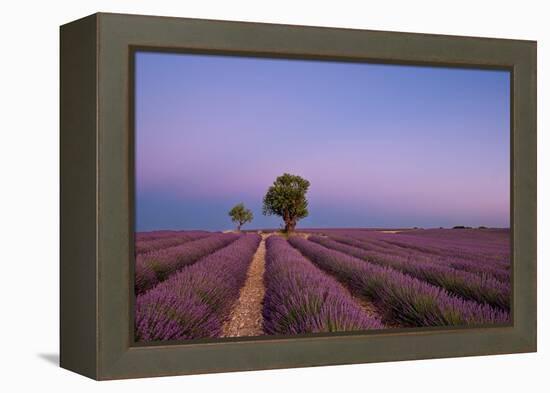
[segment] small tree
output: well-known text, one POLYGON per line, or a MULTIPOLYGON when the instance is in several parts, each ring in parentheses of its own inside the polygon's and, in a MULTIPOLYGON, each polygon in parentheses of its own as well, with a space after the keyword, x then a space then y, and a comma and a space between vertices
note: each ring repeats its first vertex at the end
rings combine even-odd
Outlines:
POLYGON ((277 177, 273 184, 268 190, 263 200, 263 215, 277 215, 282 217, 285 224, 285 232, 289 233, 294 231, 297 221, 308 216, 308 202, 306 198, 306 194, 310 184, 308 181, 299 176, 284 173, 282 176, 277 177))
POLYGON ((239 203, 232 208, 228 213, 231 218, 233 222, 237 223, 237 230, 239 231, 241 230, 241 226, 253 220, 253 215, 252 211, 246 208, 243 203, 239 203))

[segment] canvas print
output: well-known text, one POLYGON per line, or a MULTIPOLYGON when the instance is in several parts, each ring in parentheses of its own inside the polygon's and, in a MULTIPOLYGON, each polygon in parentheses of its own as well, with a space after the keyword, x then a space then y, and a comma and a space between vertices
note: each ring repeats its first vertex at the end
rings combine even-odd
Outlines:
POLYGON ((390 329, 427 328, 489 328, 511 323, 510 140, 510 72, 501 70, 437 67, 143 51, 134 53, 135 193, 134 336, 137 343, 180 342, 241 337, 281 337, 347 333, 384 332, 390 329))

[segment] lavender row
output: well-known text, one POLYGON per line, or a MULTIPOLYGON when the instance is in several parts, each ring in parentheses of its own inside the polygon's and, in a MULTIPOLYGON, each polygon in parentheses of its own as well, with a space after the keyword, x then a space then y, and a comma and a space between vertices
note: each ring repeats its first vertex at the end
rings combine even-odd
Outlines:
POLYGON ((511 320, 509 313, 489 305, 466 300, 450 294, 445 290, 393 269, 372 264, 338 251, 329 249, 311 241, 296 236, 289 239, 290 243, 319 267, 346 283, 354 293, 376 302, 381 310, 385 311, 384 319, 405 326, 433 326, 495 324, 507 323, 511 320))
POLYGON ((135 254, 137 255, 149 253, 155 251, 166 248, 171 247, 185 243, 193 240, 197 240, 211 235, 211 233, 204 231, 185 231, 187 232, 182 232, 169 237, 158 238, 151 240, 140 240, 136 241, 135 248, 135 254))
POLYGON ((493 232, 485 230, 427 230, 425 231, 407 231, 394 234, 380 233, 374 233, 366 234, 370 237, 375 237, 387 242, 406 248, 410 248, 425 252, 449 256, 458 256, 471 259, 476 259, 482 262, 486 262, 499 263, 501 266, 509 264, 510 248, 510 237, 508 231, 499 232, 499 237, 495 239, 491 236, 487 236, 493 232))
POLYGON ((448 243, 441 241, 435 241, 432 239, 417 238, 406 236, 396 236, 387 238, 382 240, 388 243, 404 248, 416 250, 426 253, 447 256, 451 256, 477 260, 482 263, 491 263, 501 267, 508 267, 509 250, 509 246, 490 247, 487 245, 477 245, 474 249, 474 245, 469 245, 448 243))
POLYGON ((182 232, 183 231, 171 230, 156 230, 158 231, 142 232, 136 232, 135 237, 136 241, 141 241, 154 240, 164 238, 172 237, 176 236, 182 232))
POLYGON ((412 258, 417 261, 446 266, 451 268, 474 273, 483 277, 491 276, 500 281, 506 283, 510 283, 510 272, 506 269, 489 264, 480 263, 472 260, 448 256, 441 256, 421 253, 410 249, 406 249, 386 243, 368 239, 357 240, 352 236, 330 236, 333 240, 369 251, 379 252, 392 257, 412 258))
POLYGON ((355 302, 336 280, 322 272, 279 236, 270 236, 267 240, 265 283, 266 289, 263 308, 264 330, 267 334, 287 335, 309 333, 380 329, 384 327, 379 320, 371 317, 355 302))
MULTIPOLYGON (((349 236, 362 240, 371 240, 375 239, 390 245, 396 246, 406 250, 412 250, 423 253, 456 258, 460 258, 477 262, 481 264, 490 264, 501 268, 505 268, 509 267, 509 258, 510 252, 509 239, 505 239, 497 244, 470 237, 462 239, 463 233, 459 230, 443 230, 439 231, 431 230, 425 231, 417 231, 412 234, 408 231, 391 234, 376 232, 365 232, 349 231, 349 236), (442 232, 445 233, 445 237, 438 235, 442 232), (424 232, 428 233, 421 236, 419 234, 424 232)), ((477 229, 476 234, 483 238, 483 231, 477 229)))
POLYGON ((429 260, 434 263, 443 264, 453 268, 479 274, 489 274, 501 281, 506 282, 510 282, 510 271, 508 270, 509 264, 504 262, 495 260, 491 258, 478 255, 467 255, 459 251, 452 251, 446 250, 446 253, 424 252, 412 247, 403 247, 388 241, 381 240, 372 236, 366 236, 353 232, 349 232, 342 236, 336 236, 330 235, 330 237, 339 240, 344 238, 351 242, 359 242, 370 249, 394 255, 409 256, 413 256, 420 259, 429 260))
POLYGON ((310 240, 331 249, 336 250, 378 265, 390 267, 417 278, 428 282, 434 285, 440 286, 453 293, 467 299, 484 303, 507 310, 510 308, 510 283, 505 283, 488 276, 481 276, 471 273, 432 263, 418 261, 413 258, 407 258, 396 256, 389 257, 381 252, 369 251, 324 237, 310 236, 310 240))
POLYGON ((226 246, 237 239, 239 235, 231 234, 214 234, 214 235, 177 246, 159 250, 150 253, 137 256, 135 268, 135 290, 136 294, 140 294, 151 288, 159 282, 164 280, 170 275, 182 268, 195 262, 201 258, 221 248, 226 246))
POLYGON ((220 336, 223 323, 226 319, 232 305, 238 297, 240 289, 245 282, 248 268, 261 238, 258 234, 246 234, 226 247, 207 256, 193 265, 187 267, 144 294, 137 296, 135 310, 135 338, 139 342, 194 339, 220 336))
POLYGON ((492 229, 455 229, 451 230, 445 229, 437 229, 419 230, 403 231, 399 234, 411 235, 417 237, 427 237, 437 241, 451 241, 459 243, 474 244, 478 243, 487 244, 499 244, 508 243, 510 238, 510 228, 494 228, 492 229))
POLYGON ((496 241, 492 236, 487 236, 488 231, 484 230, 463 231, 461 230, 446 230, 417 230, 399 231, 395 233, 390 233, 379 231, 349 231, 348 233, 365 238, 376 239, 386 241, 402 242, 402 246, 416 246, 423 247, 424 251, 437 253, 452 250, 457 250, 472 255, 507 255, 510 241, 509 231, 502 231, 496 241))

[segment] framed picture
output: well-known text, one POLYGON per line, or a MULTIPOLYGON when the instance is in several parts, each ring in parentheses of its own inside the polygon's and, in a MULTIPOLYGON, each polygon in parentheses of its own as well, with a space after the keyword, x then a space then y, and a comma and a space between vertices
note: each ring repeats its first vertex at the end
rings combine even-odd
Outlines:
POLYGON ((101 13, 61 26, 61 366, 95 379, 109 379, 526 352, 536 351, 536 42, 526 41, 125 15, 101 13))

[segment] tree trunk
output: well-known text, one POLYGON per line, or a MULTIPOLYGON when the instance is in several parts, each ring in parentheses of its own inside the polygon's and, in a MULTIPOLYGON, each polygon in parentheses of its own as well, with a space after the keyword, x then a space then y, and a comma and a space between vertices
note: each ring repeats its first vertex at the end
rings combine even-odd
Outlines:
POLYGON ((285 220, 285 231, 286 233, 290 233, 294 232, 296 225, 296 220, 288 219, 289 220, 285 220))
POLYGON ((241 225, 243 225, 239 223, 237 227, 237 231, 240 232, 241 230, 241 225))

